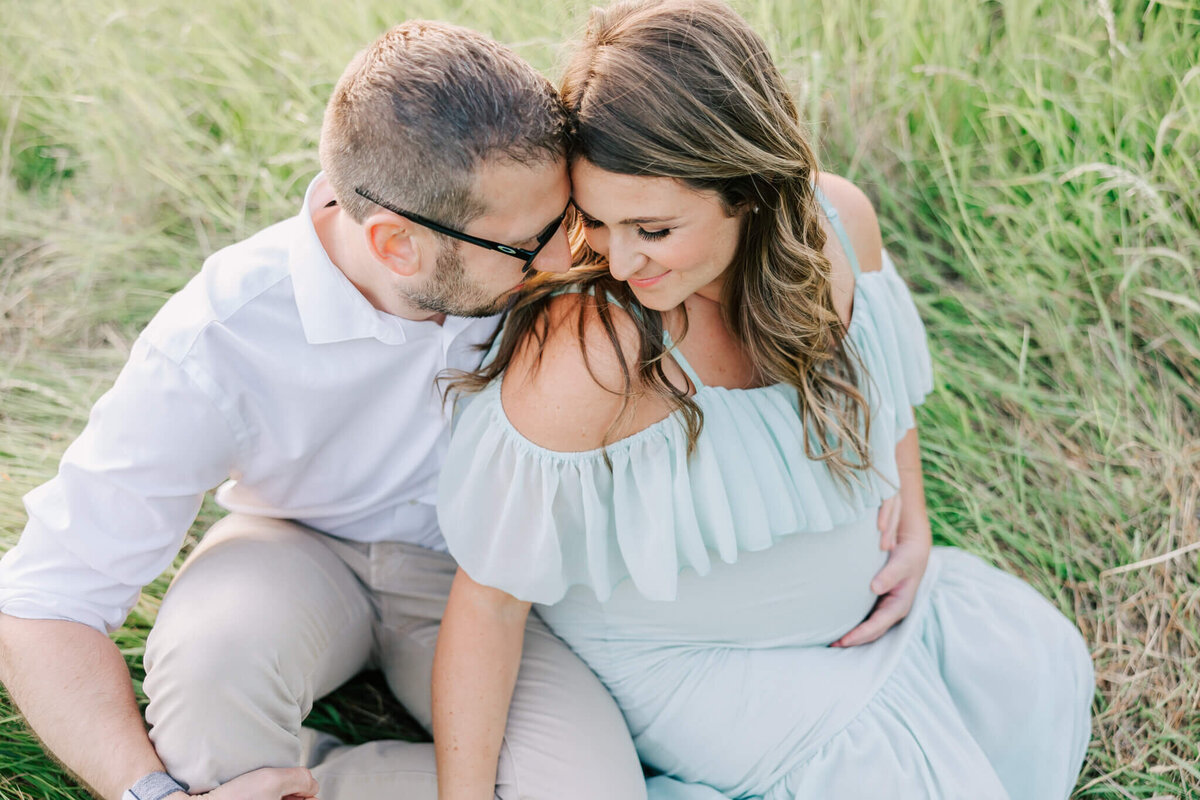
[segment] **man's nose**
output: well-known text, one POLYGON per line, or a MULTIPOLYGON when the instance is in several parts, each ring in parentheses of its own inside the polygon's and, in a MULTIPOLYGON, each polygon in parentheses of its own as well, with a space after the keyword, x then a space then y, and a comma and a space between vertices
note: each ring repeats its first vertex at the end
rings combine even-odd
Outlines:
POLYGON ((568 271, 571 267, 571 255, 565 227, 561 225, 552 238, 533 260, 530 266, 534 270, 542 272, 554 272, 559 273, 568 271))

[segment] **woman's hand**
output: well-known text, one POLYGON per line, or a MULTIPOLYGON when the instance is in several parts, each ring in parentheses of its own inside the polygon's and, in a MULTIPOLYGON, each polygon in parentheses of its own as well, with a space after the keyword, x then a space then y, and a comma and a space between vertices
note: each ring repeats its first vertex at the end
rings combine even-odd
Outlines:
POLYGON ((879 597, 869 617, 830 646, 847 647, 869 643, 879 638, 907 615, 911 609, 928 561, 932 545, 930 528, 926 512, 917 433, 915 427, 903 437, 895 449, 900 482, 900 492, 882 503, 877 518, 881 534, 881 549, 891 551, 887 562, 872 580, 870 589, 879 597))
POLYGON ((872 581, 870 589, 880 597, 866 620, 831 645, 835 647, 849 647, 868 643, 878 638, 906 616, 910 611, 931 550, 931 537, 927 523, 908 526, 900 524, 894 535, 895 539, 888 560, 872 581))
POLYGON ((241 775, 204 794, 190 796, 179 793, 169 796, 167 800, 178 798, 197 797, 209 800, 309 800, 317 797, 318 784, 308 769, 301 767, 288 768, 261 768, 241 775))

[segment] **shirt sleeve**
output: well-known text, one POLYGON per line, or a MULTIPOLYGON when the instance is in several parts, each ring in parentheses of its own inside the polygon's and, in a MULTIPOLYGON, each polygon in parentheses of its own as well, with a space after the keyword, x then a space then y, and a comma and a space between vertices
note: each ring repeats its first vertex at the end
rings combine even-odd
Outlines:
POLYGON ((168 568, 202 502, 203 494, 230 474, 236 459, 239 440, 211 393, 213 383, 197 379, 141 338, 112 388, 97 402, 81 435, 65 452, 57 476, 24 496, 28 522, 17 545, 0 560, 0 611, 16 617, 74 620, 109 633, 120 626, 137 600, 141 589, 168 568))

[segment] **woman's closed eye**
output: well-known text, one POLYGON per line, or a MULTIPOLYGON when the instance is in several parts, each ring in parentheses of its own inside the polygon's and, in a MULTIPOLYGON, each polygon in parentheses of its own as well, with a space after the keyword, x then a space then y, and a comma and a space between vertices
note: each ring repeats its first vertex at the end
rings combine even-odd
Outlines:
MULTIPOLYGON (((636 230, 637 235, 644 240, 651 241, 661 240, 671 233, 672 228, 666 228, 655 230, 649 230, 637 225, 636 230)), ((591 217, 579 210, 579 217, 583 227, 590 230, 604 227, 604 223, 591 217)))
POLYGON ((579 211, 579 217, 583 227, 589 229, 595 229, 603 226, 603 223, 586 215, 579 211))
POLYGON ((645 230, 639 226, 636 230, 638 236, 645 240, 652 241, 661 240, 670 234, 672 229, 668 228, 652 231, 645 230))

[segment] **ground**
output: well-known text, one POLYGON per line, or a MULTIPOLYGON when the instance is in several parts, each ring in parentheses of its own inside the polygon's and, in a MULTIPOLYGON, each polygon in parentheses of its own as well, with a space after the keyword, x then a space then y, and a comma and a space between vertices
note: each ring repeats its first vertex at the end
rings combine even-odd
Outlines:
MULTIPOLYGON (((1200 624, 1200 102, 1200 2, 1065 3, 1024 0, 817 0, 805 3, 739 3, 787 72, 826 169, 850 176, 876 202, 888 246, 913 289, 929 332, 937 388, 919 412, 931 516, 937 542, 961 546, 1026 579, 1080 625, 1098 669, 1094 735, 1076 798, 1200 797, 1200 624)), ((399 18, 400 6, 378 0, 341 4, 283 0, 50 4, 10 0, 0 9, 0 552, 15 542, 25 521, 19 497, 53 474, 59 457, 119 368, 138 330, 213 250, 293 212, 312 174, 323 103, 352 52, 399 18)), ((584 3, 422 1, 403 4, 403 14, 444 19, 487 31, 555 77, 563 42, 583 25, 584 3)), ((41 751, 0 693, 0 799, 85 797, 41 751)), ((416 733, 370 676, 318 706, 313 721, 350 739, 416 733)), ((138 678, 142 646, 169 574, 148 588, 118 640, 138 678)), ((193 544, 217 513, 209 502, 188 539, 193 544)))

